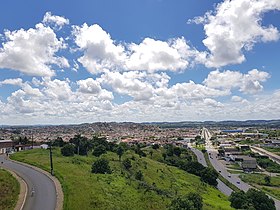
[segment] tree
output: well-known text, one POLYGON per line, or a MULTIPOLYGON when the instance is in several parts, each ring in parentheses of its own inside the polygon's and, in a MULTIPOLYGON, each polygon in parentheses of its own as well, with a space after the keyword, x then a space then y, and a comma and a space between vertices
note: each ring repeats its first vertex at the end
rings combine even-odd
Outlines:
POLYGON ((99 146, 95 147, 92 154, 97 157, 98 157, 103 154, 106 153, 106 149, 105 146, 101 145, 97 145, 99 146))
POLYGON ((52 146, 63 147, 66 143, 66 141, 65 143, 61 137, 58 137, 53 141, 52 146))
POLYGON ((191 162, 186 162, 185 164, 181 166, 181 170, 182 169, 188 172, 189 173, 199 176, 201 176, 201 172, 206 168, 203 165, 196 161, 189 161, 191 162))
POLYGON ((202 170, 201 173, 201 180, 209 184, 209 185, 216 186, 217 186, 218 183, 216 179, 218 178, 218 173, 212 168, 206 168, 202 170))
POLYGON ((231 203, 231 206, 236 209, 245 209, 264 210, 275 210, 275 204, 273 200, 274 199, 269 198, 264 192, 256 190, 251 188, 245 193, 242 191, 238 192, 234 192, 231 194, 229 199, 231 203))
POLYGON ((124 150, 122 146, 118 146, 117 150, 117 154, 119 157, 119 161, 121 161, 121 158, 124 153, 124 150))
POLYGON ((235 208, 236 209, 245 209, 248 205, 247 198, 246 200, 246 195, 244 191, 233 191, 230 196, 229 199, 229 200, 231 203, 231 207, 235 208))
POLYGON ((275 210, 275 204, 273 200, 274 199, 269 198, 264 192, 256 190, 251 188, 246 193, 247 198, 249 203, 251 203, 253 207, 257 210, 275 210))
POLYGON ((135 175, 135 179, 142 181, 143 179, 143 174, 141 170, 137 171, 135 175))
POLYGON ((171 204, 169 208, 171 210, 201 210, 203 205, 202 197, 197 193, 190 193, 181 197, 178 197, 172 200, 171 204))
POLYGON ((173 145, 167 145, 166 150, 167 157, 168 156, 173 156, 174 154, 174 149, 173 145))
POLYGON ((99 159, 92 164, 92 173, 99 174, 110 174, 112 172, 109 165, 109 161, 103 158, 101 158, 99 159))
POLYGON ((164 160, 166 160, 167 154, 166 153, 162 153, 162 156, 164 160))
POLYGON ((264 178, 266 185, 270 185, 271 183, 271 177, 269 176, 265 176, 264 178))
POLYGON ((156 150, 159 149, 159 145, 158 144, 154 144, 153 143, 152 148, 156 150))
POLYGON ((125 169, 129 170, 132 166, 130 159, 126 158, 123 162, 123 167, 124 165, 125 169))
POLYGON ((180 156, 182 152, 180 148, 179 147, 175 147, 173 150, 173 152, 176 156, 180 157, 180 156))
POLYGON ((150 149, 149 153, 152 159, 153 153, 153 151, 151 150, 150 149))
POLYGON ((74 151, 75 149, 73 144, 68 144, 64 145, 61 149, 61 154, 64 156, 74 156, 74 151))
POLYGON ((72 138, 69 140, 69 142, 74 144, 75 146, 75 153, 79 155, 87 155, 87 153, 89 149, 90 143, 86 137, 82 136, 79 134, 77 135, 76 135, 72 138))

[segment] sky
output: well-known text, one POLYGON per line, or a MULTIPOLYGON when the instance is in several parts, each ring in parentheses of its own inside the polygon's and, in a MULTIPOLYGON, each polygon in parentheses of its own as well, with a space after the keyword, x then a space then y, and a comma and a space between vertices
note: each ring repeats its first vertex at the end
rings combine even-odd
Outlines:
POLYGON ((194 1, 178 0, 81 0, 39 1, 33 0, 19 1, 1 1, 0 26, 0 125, 65 124, 87 123, 100 121, 137 122, 186 121, 276 119, 280 119, 280 0, 198 0, 194 1))

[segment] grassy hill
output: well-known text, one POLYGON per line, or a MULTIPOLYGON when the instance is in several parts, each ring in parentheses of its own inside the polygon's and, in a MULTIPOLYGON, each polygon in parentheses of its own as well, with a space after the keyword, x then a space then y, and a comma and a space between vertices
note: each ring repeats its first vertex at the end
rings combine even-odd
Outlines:
MULTIPOLYGON (((132 168, 126 170, 115 153, 109 152, 101 156, 109 160, 110 167, 113 171, 112 174, 95 174, 91 173, 91 169, 92 163, 98 159, 92 155, 86 156, 63 157, 58 148, 54 150, 54 172, 61 182, 65 196, 64 209, 70 209, 72 210, 81 209, 85 210, 90 209, 110 210, 127 209, 148 209, 159 210, 167 209, 173 198, 180 195, 183 195, 189 192, 198 192, 203 198, 203 209, 232 209, 227 198, 215 188, 201 182, 199 177, 188 173, 175 167, 169 166, 165 164, 148 157, 140 157, 130 150, 123 155, 122 159, 129 158, 132 160, 132 168), (143 181, 135 180, 135 173, 141 169, 144 177, 143 181)), ((49 150, 35 149, 33 150, 25 151, 14 154, 11 158, 35 165, 46 170, 49 170, 49 150)))
POLYGON ((7 210, 13 210, 16 205, 19 193, 20 187, 18 181, 8 172, 0 168, 0 209, 7 210))

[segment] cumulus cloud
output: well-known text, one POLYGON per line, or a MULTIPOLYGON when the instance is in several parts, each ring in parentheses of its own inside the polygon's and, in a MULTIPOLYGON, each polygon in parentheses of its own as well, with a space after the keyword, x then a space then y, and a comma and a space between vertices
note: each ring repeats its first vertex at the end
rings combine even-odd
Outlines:
POLYGON ((133 70, 144 70, 151 71, 164 70, 168 70, 173 71, 182 70, 188 67, 189 62, 187 61, 188 55, 188 51, 190 47, 188 46, 183 38, 181 39, 172 40, 169 42, 160 41, 149 38, 145 38, 140 44, 133 44, 135 43, 129 45, 129 53, 130 55, 126 63, 128 69, 133 70))
POLYGON ((74 26, 72 32, 75 38, 75 42, 77 45, 84 53, 78 60, 90 73, 95 74, 101 73, 109 69, 112 70, 124 71, 133 70, 143 70, 151 72, 160 71, 183 71, 194 63, 199 63, 204 62, 206 56, 204 52, 201 53, 195 49, 190 47, 184 38, 176 38, 165 41, 157 40, 150 38, 145 38, 140 44, 132 43, 121 43, 117 44, 111 37, 110 34, 103 30, 100 26, 96 24, 89 26, 86 23, 81 26, 74 26))
POLYGON ((0 85, 9 85, 22 86, 23 82, 21 78, 16 78, 14 79, 6 79, 2 81, 0 81, 0 85))
POLYGON ((273 10, 280 10, 280 4, 278 0, 225 0, 225 1, 217 5, 215 11, 207 12, 204 17, 198 17, 188 22, 200 23, 204 24, 204 29, 206 37, 203 41, 204 45, 209 49, 210 53, 205 61, 206 66, 211 67, 218 67, 230 64, 236 64, 241 63, 245 60, 244 51, 253 49, 254 43, 274 41, 279 40, 280 34, 277 28, 271 25, 263 26, 262 23, 263 14, 273 10))
POLYGON ((85 80, 81 80, 77 81, 78 86, 79 84, 79 88, 78 90, 83 93, 97 94, 100 93, 101 89, 100 83, 95 80, 91 78, 89 78, 85 80))
POLYGON ((63 81, 58 79, 52 80, 46 79, 44 82, 44 86, 45 86, 42 91, 52 99, 58 100, 59 101, 70 100, 70 98, 72 95, 72 91, 70 85, 69 86, 70 81, 68 80, 63 81))
POLYGON ((101 28, 100 26, 96 24, 89 26, 85 23, 81 26, 74 26, 72 32, 74 36, 75 42, 80 49, 84 51, 84 55, 77 60, 92 74, 96 74, 104 71, 104 69, 113 69, 117 66, 123 66, 123 63, 126 57, 124 48, 121 44, 117 44, 112 40, 110 35, 101 28))
POLYGON ((46 12, 46 14, 45 14, 43 19, 43 23, 47 25, 48 24, 53 24, 59 28, 60 30, 64 24, 65 25, 69 24, 69 20, 65 18, 60 16, 52 15, 51 12, 46 12))
POLYGON ((28 75, 39 76, 54 76, 55 73, 51 65, 55 64, 61 67, 69 67, 68 61, 63 57, 56 56, 55 53, 64 47, 63 39, 58 39, 56 35, 52 29, 43 25, 44 24, 39 23, 33 28, 26 30, 22 29, 13 31, 5 31, 5 37, 6 41, 2 44, 2 48, 0 48, 0 68, 6 68, 19 71, 23 73, 28 75))
POLYGON ((203 82, 207 87, 216 88, 228 89, 229 90, 236 88, 239 88, 239 91, 250 94, 254 94, 262 90, 264 88, 263 87, 260 82, 264 82, 270 77, 269 73, 255 69, 254 69, 245 74, 243 74, 237 71, 232 71, 228 70, 221 72, 217 70, 210 72, 208 76, 203 82))

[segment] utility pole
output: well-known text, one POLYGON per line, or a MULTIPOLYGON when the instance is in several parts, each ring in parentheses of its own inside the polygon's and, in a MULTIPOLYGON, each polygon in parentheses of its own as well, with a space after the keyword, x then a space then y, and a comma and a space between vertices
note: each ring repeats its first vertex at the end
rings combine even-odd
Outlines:
POLYGON ((34 146, 34 145, 33 132, 32 133, 32 150, 34 146))
POLYGON ((49 147, 50 151, 50 161, 51 171, 51 175, 54 175, 53 170, 53 166, 52 153, 52 145, 50 144, 52 144, 50 140, 49 143, 50 149, 49 147))

